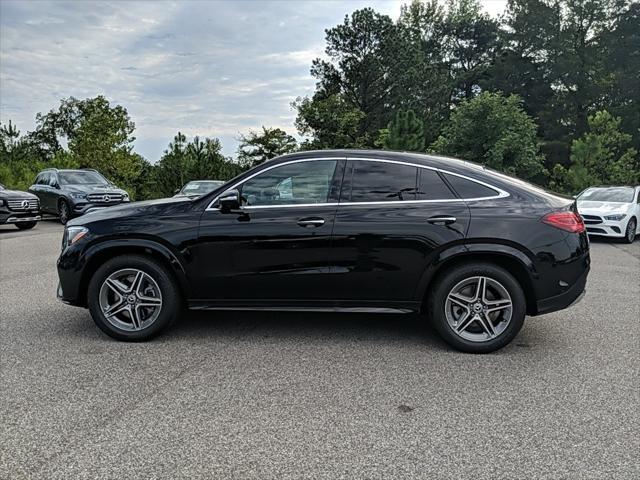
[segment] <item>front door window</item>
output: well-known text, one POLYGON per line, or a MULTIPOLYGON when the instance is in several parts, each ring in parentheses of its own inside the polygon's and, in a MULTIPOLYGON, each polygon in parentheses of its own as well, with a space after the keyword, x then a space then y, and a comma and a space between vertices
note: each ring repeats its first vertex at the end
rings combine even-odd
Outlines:
POLYGON ((336 160, 315 160, 317 161, 300 162, 279 166, 263 172, 245 182, 241 187, 242 206, 269 206, 315 204, 327 203, 333 177, 337 164, 336 160))

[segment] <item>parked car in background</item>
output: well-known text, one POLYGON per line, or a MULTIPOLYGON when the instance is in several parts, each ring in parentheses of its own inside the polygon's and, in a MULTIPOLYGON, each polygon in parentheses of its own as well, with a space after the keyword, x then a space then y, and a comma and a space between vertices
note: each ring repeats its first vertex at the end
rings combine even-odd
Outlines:
POLYGON ((640 186, 633 187, 629 186, 612 186, 608 187, 592 187, 585 190, 577 196, 577 208, 583 218, 589 235, 617 238, 622 239, 628 243, 632 243, 640 230, 640 186))
POLYGON ((13 224, 19 229, 24 230, 33 228, 41 218, 39 201, 36 196, 27 192, 10 190, 6 189, 4 185, 0 184, 0 224, 13 224))
POLYGON ((157 335, 178 316, 182 304, 198 310, 263 309, 425 313, 449 345, 468 352, 489 352, 507 345, 521 329, 526 315, 538 315, 566 308, 583 294, 590 265, 589 242, 574 199, 554 195, 527 183, 471 163, 442 157, 383 151, 339 151, 300 152, 274 159, 251 169, 214 192, 193 200, 167 199, 137 203, 102 211, 71 221, 65 229, 61 255, 58 260, 59 296, 67 304, 88 307, 97 326, 117 340, 140 341, 157 335))
POLYGON ((42 212, 59 216, 60 221, 63 225, 72 218, 94 210, 114 206, 130 200, 127 192, 118 188, 95 170, 89 169, 68 170, 46 169, 38 174, 33 185, 28 189, 39 198, 42 212))
POLYGON ((214 180, 198 180, 186 183, 181 189, 176 191, 174 197, 185 197, 196 198, 203 195, 211 192, 225 183, 224 181, 214 180))

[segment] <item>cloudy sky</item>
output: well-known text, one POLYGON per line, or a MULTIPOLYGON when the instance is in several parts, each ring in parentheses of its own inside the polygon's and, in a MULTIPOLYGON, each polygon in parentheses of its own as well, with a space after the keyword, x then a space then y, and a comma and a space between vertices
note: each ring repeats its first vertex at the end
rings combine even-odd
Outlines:
MULTIPOLYGON (((340 23, 345 15, 358 8, 370 6, 397 19, 402 1, 336 1, 263 1, 259 0, 167 2, 89 1, 0 1, 0 122, 11 120, 24 132, 33 129, 35 114, 55 108, 61 98, 72 96, 83 98, 103 94, 113 102, 125 106, 136 124, 136 151, 155 163, 176 132, 221 138, 226 155, 233 155, 237 147, 237 135, 264 125, 280 127, 293 134, 295 114, 289 105, 295 98, 313 93, 314 81, 308 72, 312 59, 323 54, 325 29, 340 23)), ((506 0, 483 1, 487 11, 495 16, 503 10, 506 0)))

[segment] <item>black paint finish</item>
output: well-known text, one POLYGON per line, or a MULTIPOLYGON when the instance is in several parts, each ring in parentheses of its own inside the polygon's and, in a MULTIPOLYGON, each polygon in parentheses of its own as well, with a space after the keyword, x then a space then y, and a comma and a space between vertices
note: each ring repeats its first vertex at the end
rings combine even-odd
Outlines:
MULTIPOLYGON (((85 225, 90 233, 63 251, 58 261, 62 301, 76 305, 86 306, 86 285, 93 271, 108 258, 127 252, 145 253, 160 259, 170 266, 190 308, 263 308, 356 309, 387 308, 402 311, 420 310, 425 293, 438 273, 454 263, 475 260, 493 261, 509 269, 523 286, 527 297, 527 313, 534 315, 567 307, 583 292, 589 265, 589 247, 586 233, 569 233, 539 221, 547 212, 575 209, 574 199, 559 196, 512 178, 460 160, 424 155, 374 151, 320 151, 287 155, 259 166, 198 199, 166 199, 114 207, 71 221, 68 225, 85 225), (460 175, 485 183, 505 194, 499 198, 465 201, 446 180, 439 186, 432 170, 427 170, 431 186, 449 197, 437 202, 402 201, 379 189, 376 194, 390 200, 358 205, 346 193, 352 179, 352 165, 365 159, 416 165, 460 175), (283 163, 331 157, 339 161, 325 203, 315 205, 244 207, 228 212, 220 211, 213 202, 225 189, 242 186, 242 181, 283 163)), ((405 193, 412 199, 431 199, 418 170, 413 193, 409 184, 405 193)), ((439 173, 441 181, 450 174, 439 173)))

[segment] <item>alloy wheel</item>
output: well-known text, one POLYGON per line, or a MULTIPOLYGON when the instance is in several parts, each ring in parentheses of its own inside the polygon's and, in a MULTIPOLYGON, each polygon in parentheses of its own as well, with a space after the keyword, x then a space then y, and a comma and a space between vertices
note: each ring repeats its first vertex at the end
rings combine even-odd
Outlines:
POLYGON ((103 314, 109 323, 122 330, 131 331, 139 331, 145 329, 155 322, 162 309, 162 294, 156 281, 149 274, 138 269, 128 268, 116 271, 107 277, 100 288, 99 299, 99 304, 103 314))
POLYGON ((60 203, 59 214, 60 221, 62 224, 66 224, 68 220, 69 215, 68 211, 68 207, 66 203, 66 202, 63 201, 60 203))
POLYGON ((508 326, 512 318, 513 308, 512 300, 506 288, 499 282, 493 278, 482 276, 475 276, 463 280, 455 285, 448 294, 445 303, 445 314, 449 326, 453 332, 465 340, 473 342, 485 342, 500 336, 508 326))
POLYGON ((632 243, 635 239, 636 233, 636 226, 635 222, 632 218, 628 223, 626 235, 628 243, 632 243))

